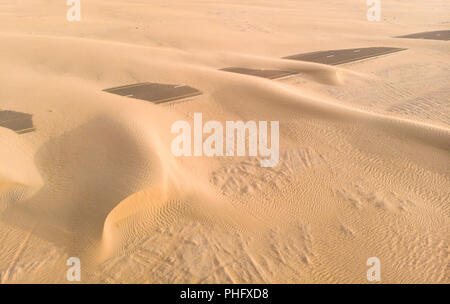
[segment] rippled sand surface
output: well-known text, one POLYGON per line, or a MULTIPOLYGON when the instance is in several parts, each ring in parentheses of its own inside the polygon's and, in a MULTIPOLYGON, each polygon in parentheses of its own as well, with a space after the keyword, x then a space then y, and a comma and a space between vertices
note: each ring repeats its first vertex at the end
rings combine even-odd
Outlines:
POLYGON ((448 283, 450 209, 450 109, 449 105, 450 45, 449 41, 396 38, 392 37, 426 31, 449 29, 449 1, 382 1, 382 21, 367 22, 365 0, 308 1, 278 0, 185 1, 103 0, 81 1, 81 22, 67 22, 65 1, 31 0, 14 1, 0 0, 0 110, 31 114, 35 131, 21 134, 0 126, 0 282, 5 283, 69 283, 66 279, 68 257, 80 257, 83 283, 365 283, 368 257, 381 259, 381 283, 448 283), (171 125, 178 120, 193 121, 194 113, 201 112, 205 120, 280 121, 280 159, 277 167, 261 168, 259 160, 253 157, 175 157, 171 150, 171 125), (202 91, 202 95, 162 105, 103 92, 108 88, 143 82, 187 85, 202 91), (280 58, 300 53, 363 47, 394 47, 408 50, 336 66, 280 58), (299 74, 273 80, 219 70, 227 67, 288 70, 299 74))

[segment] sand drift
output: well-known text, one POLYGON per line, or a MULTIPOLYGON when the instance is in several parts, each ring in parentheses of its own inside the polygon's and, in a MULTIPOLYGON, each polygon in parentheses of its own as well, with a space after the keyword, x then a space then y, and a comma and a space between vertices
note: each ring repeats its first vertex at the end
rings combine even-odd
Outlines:
MULTIPOLYGON (((26 1, 1 5, 0 90, 0 283, 66 283, 67 260, 74 256, 81 261, 81 283, 366 283, 367 261, 374 256, 381 261, 382 283, 447 283, 450 172, 449 51, 446 28, 448 1, 390 3, 380 22, 371 22, 349 1, 229 1, 114 1, 94 0, 84 7, 80 22, 66 22, 64 6, 40 1, 38 6, 26 1), (261 166, 265 158, 256 147, 257 136, 244 135, 245 148, 255 150, 254 156, 243 153, 209 155, 206 151, 174 154, 170 146, 177 135, 171 131, 173 124, 181 121, 199 135, 208 121, 224 127, 228 121, 279 122, 275 166, 261 166), (440 32, 398 38, 402 34, 422 31, 440 32), (200 114, 205 124, 198 123, 200 114)), ((213 132, 205 132, 199 136, 186 136, 188 142, 204 144, 213 132)), ((220 140, 226 147, 227 133, 223 132, 220 140)))

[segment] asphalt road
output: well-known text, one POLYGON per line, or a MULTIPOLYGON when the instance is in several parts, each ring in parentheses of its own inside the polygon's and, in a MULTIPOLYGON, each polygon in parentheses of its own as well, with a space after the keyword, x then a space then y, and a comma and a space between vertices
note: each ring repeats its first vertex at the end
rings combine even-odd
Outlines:
POLYGON ((14 131, 19 134, 22 134, 30 132, 35 131, 32 120, 32 115, 30 114, 12 111, 0 111, 0 127, 8 128, 14 131))
POLYGON ((396 38, 402 38, 421 39, 439 40, 443 40, 446 41, 450 40, 450 30, 441 30, 443 31, 438 31, 424 32, 399 36, 395 37, 396 38))
POLYGON ((297 60, 313 62, 331 65, 337 65, 347 63, 364 59, 406 50, 401 48, 377 47, 370 47, 368 48, 364 48, 346 49, 336 50, 322 51, 314 52, 283 57, 285 59, 297 60))
POLYGON ((157 83, 140 83, 136 84, 112 88, 104 90, 106 92, 132 98, 144 100, 152 102, 158 104, 171 101, 199 95, 202 93, 194 88, 184 85, 161 84, 157 83))

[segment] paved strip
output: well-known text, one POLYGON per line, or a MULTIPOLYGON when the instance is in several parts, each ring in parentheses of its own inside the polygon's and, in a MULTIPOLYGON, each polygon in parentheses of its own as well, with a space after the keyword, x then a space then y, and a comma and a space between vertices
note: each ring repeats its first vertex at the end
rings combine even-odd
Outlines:
POLYGON ((406 50, 402 48, 376 47, 370 47, 368 48, 344 49, 340 50, 336 50, 322 51, 300 54, 284 57, 282 58, 286 59, 306 61, 319 63, 331 65, 337 65, 347 63, 364 59, 378 56, 406 50))
POLYGON ((30 114, 12 111, 0 111, 0 127, 8 128, 14 131, 19 134, 29 133, 30 132, 35 131, 32 120, 32 115, 30 114))
POLYGON ((270 79, 276 79, 284 77, 298 74, 297 72, 287 71, 278 70, 260 69, 253 69, 237 67, 228 67, 230 68, 225 68, 220 70, 224 71, 242 74, 260 77, 270 79))
POLYGON ((421 39, 439 40, 443 40, 446 41, 450 40, 450 30, 444 30, 440 31, 436 31, 424 32, 406 35, 398 36, 394 38, 402 38, 421 39))
POLYGON ((201 92, 194 88, 184 85, 161 84, 157 83, 139 83, 135 84, 117 87, 104 90, 106 92, 132 98, 144 100, 152 102, 158 104, 171 101, 190 97, 199 95, 203 94, 201 92))

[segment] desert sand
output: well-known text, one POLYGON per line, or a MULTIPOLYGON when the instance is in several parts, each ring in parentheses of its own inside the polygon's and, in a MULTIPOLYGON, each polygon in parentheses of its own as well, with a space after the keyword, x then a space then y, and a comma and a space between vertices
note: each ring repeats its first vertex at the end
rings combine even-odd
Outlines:
POLYGON ((449 283, 450 177, 450 41, 392 38, 402 35, 450 28, 448 0, 382 0, 382 21, 368 23, 366 0, 295 1, 291 0, 191 0, 81 0, 81 22, 68 22, 66 2, 58 0, 0 0, 0 109, 32 114, 36 131, 22 134, 0 127, 0 283, 66 283, 67 258, 81 258, 81 283, 366 283, 367 258, 378 257, 381 262, 381 283, 449 283), (192 121, 194 113, 201 112, 205 120, 280 121, 280 161, 274 168, 262 168, 254 157, 175 157, 170 150, 172 123, 178 120, 192 121), (200 90, 203 94, 177 102, 159 105, 103 92, 108 88, 142 82, 185 84, 200 90), (408 50, 337 66, 282 59, 290 55, 317 51, 363 47, 394 47, 408 50), (263 68, 293 71, 299 74, 274 80, 222 71, 227 67, 263 68))

